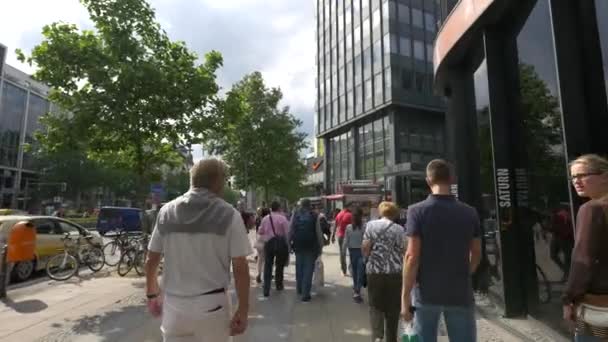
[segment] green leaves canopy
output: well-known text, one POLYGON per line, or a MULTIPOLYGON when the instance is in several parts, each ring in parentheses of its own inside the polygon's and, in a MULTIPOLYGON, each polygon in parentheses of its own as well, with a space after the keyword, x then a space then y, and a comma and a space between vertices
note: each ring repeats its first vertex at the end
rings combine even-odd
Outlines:
POLYGON ((271 194, 286 197, 291 200, 298 198, 306 168, 300 160, 300 151, 306 147, 306 135, 296 131, 301 124, 289 111, 288 107, 278 108, 283 95, 279 89, 266 87, 261 73, 255 72, 244 77, 239 83, 235 84, 227 96, 225 103, 225 110, 231 113, 231 120, 225 122, 227 129, 220 135, 214 137, 211 144, 212 150, 221 154, 230 166, 232 174, 236 177, 236 185, 243 189, 264 189, 267 200, 271 194))
POLYGON ((111 162, 131 170, 140 177, 140 192, 145 188, 145 177, 159 165, 176 162, 176 147, 200 142, 211 132, 220 127, 218 100, 216 96, 218 90, 215 73, 222 64, 222 56, 215 50, 205 55, 203 63, 199 64, 197 55, 187 49, 184 43, 171 41, 155 20, 155 13, 145 0, 81 0, 95 26, 95 31, 79 30, 74 24, 54 23, 43 27, 44 40, 33 49, 29 57, 18 51, 20 59, 38 67, 34 77, 47 84, 53 89, 50 99, 66 113, 56 120, 48 116, 44 120, 49 135, 41 140, 42 148, 52 152, 77 146, 85 146, 88 157, 111 162))

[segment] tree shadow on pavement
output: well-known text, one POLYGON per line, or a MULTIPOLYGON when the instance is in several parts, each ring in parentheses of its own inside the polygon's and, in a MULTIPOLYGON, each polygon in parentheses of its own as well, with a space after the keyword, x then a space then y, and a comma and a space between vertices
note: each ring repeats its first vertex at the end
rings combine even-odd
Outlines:
POLYGON ((95 336, 97 341, 106 342, 126 341, 129 334, 138 329, 144 327, 151 318, 147 315, 145 301, 139 296, 133 296, 127 298, 122 301, 117 303, 117 305, 123 305, 113 310, 96 315, 86 315, 74 321, 70 329, 70 334, 76 335, 95 336))
POLYGON ((11 298, 6 298, 1 300, 6 306, 12 309, 16 312, 21 314, 36 313, 44 310, 48 308, 48 306, 45 302, 38 300, 27 300, 18 302, 14 302, 11 298))

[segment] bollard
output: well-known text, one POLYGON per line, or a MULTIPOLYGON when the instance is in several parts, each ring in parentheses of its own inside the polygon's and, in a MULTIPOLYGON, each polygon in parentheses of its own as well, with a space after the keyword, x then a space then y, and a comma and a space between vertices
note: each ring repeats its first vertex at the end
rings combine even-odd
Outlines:
POLYGON ((7 297, 7 293, 8 277, 10 276, 7 271, 8 267, 7 256, 8 246, 3 239, 0 243, 1 244, 0 255, 0 299, 4 299, 7 297))

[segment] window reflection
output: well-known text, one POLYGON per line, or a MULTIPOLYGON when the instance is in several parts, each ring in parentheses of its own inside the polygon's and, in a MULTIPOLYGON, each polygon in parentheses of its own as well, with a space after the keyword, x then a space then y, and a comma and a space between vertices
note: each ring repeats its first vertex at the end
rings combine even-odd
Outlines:
POLYGON ((27 95, 26 91, 8 82, 4 82, 2 94, 2 115, 0 115, 0 163, 5 166, 13 167, 17 167, 17 160, 21 127, 25 112, 27 95))

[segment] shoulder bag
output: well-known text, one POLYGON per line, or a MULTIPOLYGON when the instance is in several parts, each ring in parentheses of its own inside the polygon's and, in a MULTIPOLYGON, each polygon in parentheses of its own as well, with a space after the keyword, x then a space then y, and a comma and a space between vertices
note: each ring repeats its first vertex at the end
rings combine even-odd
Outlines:
POLYGON ((270 253, 276 256, 277 264, 284 265, 286 264, 289 252, 287 241, 285 236, 278 236, 276 233, 272 217, 272 214, 269 214, 269 218, 270 220, 273 233, 273 237, 266 242, 265 249, 270 253))

